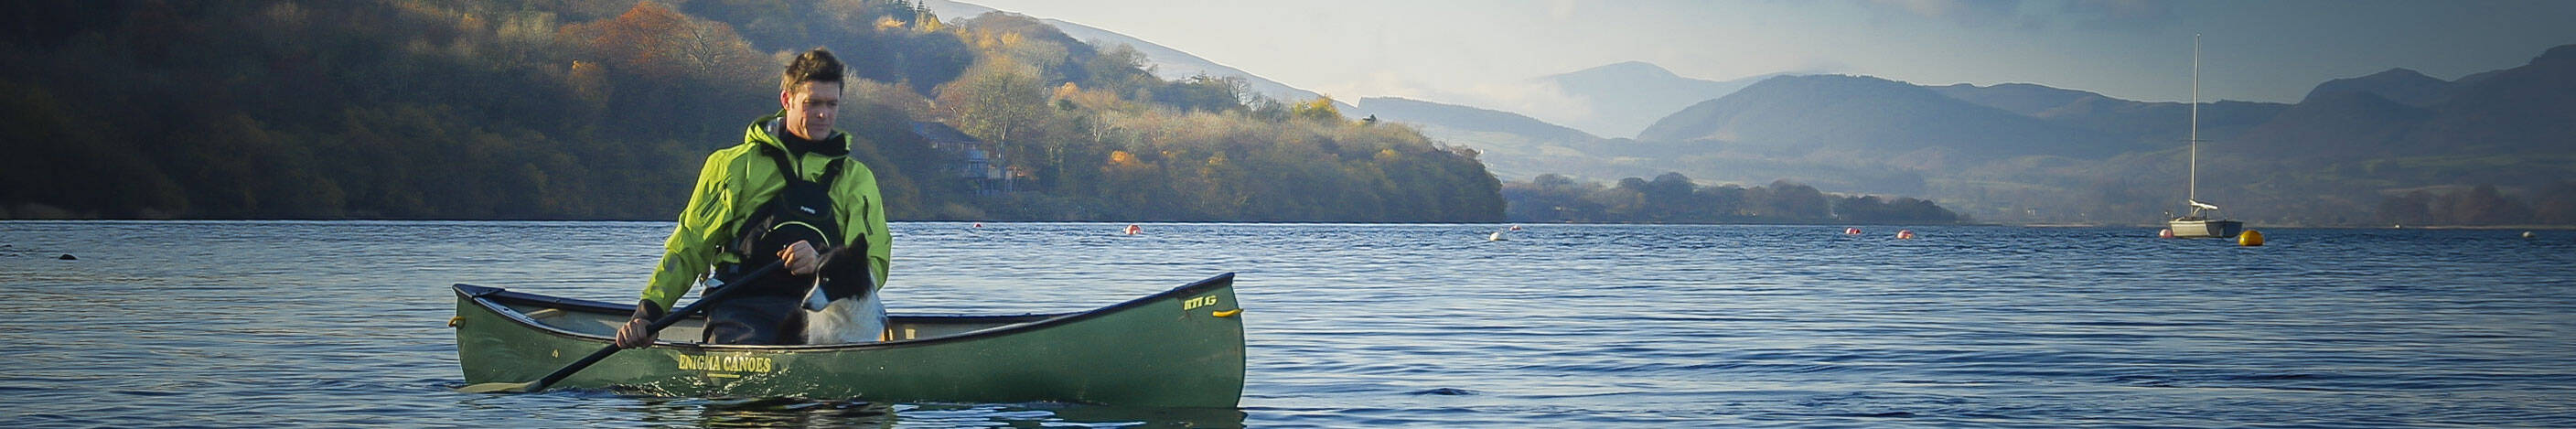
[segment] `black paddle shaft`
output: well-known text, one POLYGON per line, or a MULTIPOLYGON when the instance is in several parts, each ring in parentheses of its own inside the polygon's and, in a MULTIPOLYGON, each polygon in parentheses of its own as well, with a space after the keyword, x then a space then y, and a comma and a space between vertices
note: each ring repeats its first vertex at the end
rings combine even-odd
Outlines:
MULTIPOLYGON (((730 296, 737 289, 747 288, 718 285, 709 289, 700 299, 651 322, 647 332, 657 332, 680 321, 712 304, 730 296)), ((530 392, 539 391, 610 356, 623 349, 613 343, 531 383, 525 390, 530 392)), ((766 265, 740 278, 745 279, 756 279, 783 267, 785 261, 781 260, 766 265)), ((841 249, 836 249, 819 256, 824 260, 837 256, 841 249)))

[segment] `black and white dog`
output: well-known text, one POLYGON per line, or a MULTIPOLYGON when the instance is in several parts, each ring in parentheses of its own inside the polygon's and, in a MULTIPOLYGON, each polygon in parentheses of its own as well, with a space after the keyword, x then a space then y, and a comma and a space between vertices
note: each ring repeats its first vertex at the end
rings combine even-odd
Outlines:
POLYGON ((817 275, 816 284, 806 295, 801 308, 806 324, 802 334, 803 344, 837 344, 878 342, 886 339, 886 319, 884 307, 873 289, 874 284, 863 263, 858 269, 845 271, 857 273, 854 278, 842 281, 817 275))

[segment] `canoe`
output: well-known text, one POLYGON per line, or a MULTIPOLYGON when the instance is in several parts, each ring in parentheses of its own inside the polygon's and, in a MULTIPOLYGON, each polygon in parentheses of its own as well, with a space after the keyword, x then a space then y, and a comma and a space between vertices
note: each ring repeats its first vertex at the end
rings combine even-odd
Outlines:
MULTIPOLYGON (((705 397, 792 397, 903 402, 1025 403, 1056 402, 1149 407, 1236 407, 1244 384, 1245 355, 1240 306, 1232 293, 1232 272, 1137 299, 1084 312, 985 316, 947 315, 889 315, 890 342, 829 345, 699 345, 703 316, 687 320, 662 331, 657 346, 622 351, 556 383, 556 387, 606 389, 642 395, 705 397)), ((457 316, 450 323, 457 333, 459 361, 467 384, 533 381, 612 342, 615 330, 628 319, 633 306, 509 291, 499 288, 456 284, 457 316)))

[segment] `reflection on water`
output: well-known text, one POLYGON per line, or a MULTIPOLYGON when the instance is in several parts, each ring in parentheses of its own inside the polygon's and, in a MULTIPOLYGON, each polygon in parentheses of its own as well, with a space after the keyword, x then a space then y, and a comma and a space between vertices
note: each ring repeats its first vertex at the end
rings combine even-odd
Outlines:
POLYGON ((585 390, 516 395, 456 394, 452 282, 614 302, 632 300, 658 257, 667 222, 0 222, 0 353, 13 365, 0 376, 0 424, 78 426, 386 426, 1269 427, 2078 426, 2562 426, 2575 419, 2576 314, 2576 233, 2521 239, 2516 231, 2267 230, 2266 247, 2152 238, 2154 229, 1860 226, 1865 231, 1915 230, 1918 239, 1843 235, 1837 226, 1529 226, 1488 241, 1504 225, 1148 225, 1142 235, 1121 235, 1122 224, 899 224, 887 303, 893 313, 979 314, 1078 311, 1115 303, 1223 272, 1236 272, 1248 337, 1248 382, 1240 409, 1142 409, 1059 404, 934 404, 782 399, 651 398, 585 390))
POLYGON ((641 420, 647 422, 683 422, 703 427, 893 427, 895 421, 893 408, 859 401, 822 401, 787 398, 713 400, 701 399, 647 399, 637 408, 645 415, 641 420))
MULTIPOLYGON (((535 395, 582 398, 613 410, 612 421, 594 421, 590 423, 612 425, 727 427, 1017 427, 1029 428, 1150 427, 1244 428, 1246 414, 1236 409, 1166 408, 1137 408, 1055 403, 977 404, 908 403, 889 404, 855 400, 823 400, 800 398, 671 398, 624 396, 601 391, 559 390, 535 395)), ((492 398, 470 398, 465 405, 488 401, 492 398)))

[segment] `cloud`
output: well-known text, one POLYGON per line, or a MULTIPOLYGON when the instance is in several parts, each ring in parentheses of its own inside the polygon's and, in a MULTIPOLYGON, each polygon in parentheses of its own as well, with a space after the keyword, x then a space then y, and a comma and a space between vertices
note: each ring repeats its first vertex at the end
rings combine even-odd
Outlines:
POLYGON ((2017 0, 1867 0, 1868 3, 1925 18, 1948 21, 1963 27, 1982 28, 2018 21, 2021 2, 2017 0))
POLYGON ((1555 0, 1548 3, 1548 16, 1558 21, 1571 21, 1575 19, 1576 12, 1581 9, 1579 3, 1575 0, 1555 0))
POLYGON ((2067 3, 2065 13, 2077 30, 2145 31, 2165 28, 2179 22, 2171 2, 2147 0, 2090 0, 2067 3))
POLYGON ((2053 2, 2027 2, 2020 0, 1864 0, 1881 12, 1946 22, 1965 28, 2000 28, 2026 30, 2080 30, 2140 31, 2164 28, 2177 21, 2172 2, 2156 0, 2077 0, 2053 2))
POLYGON ((1846 74, 1855 74, 1859 67, 1840 59, 1811 55, 1798 58, 1792 67, 1775 73, 1791 75, 1846 74))
POLYGON ((1335 85, 1325 85, 1316 89, 1345 102, 1356 102, 1360 97, 1371 96, 1397 97, 1415 99, 1424 99, 1434 93, 1420 82, 1406 78, 1402 74, 1392 71, 1381 70, 1366 74, 1362 80, 1335 85))

